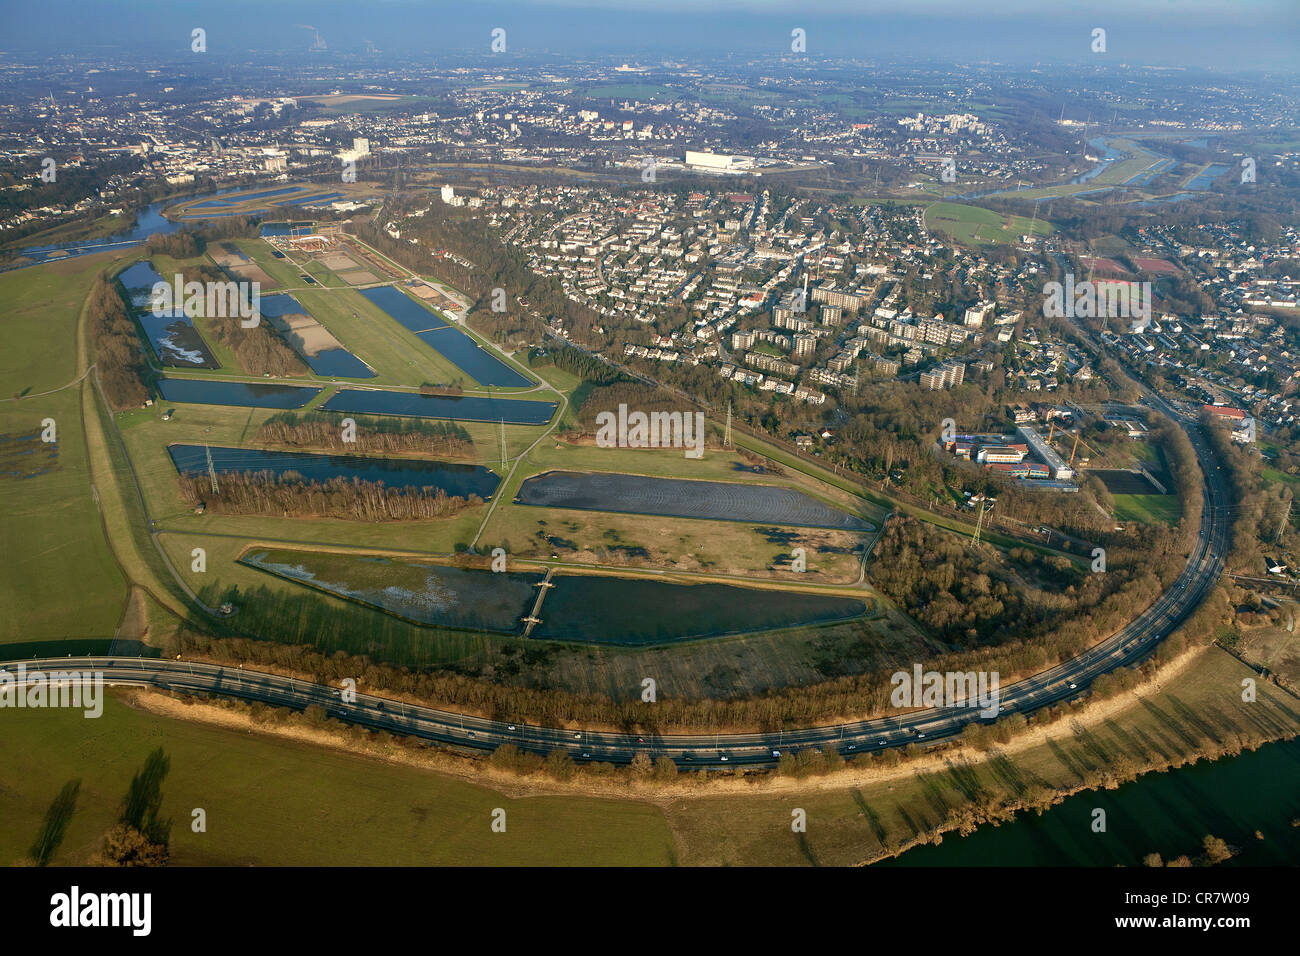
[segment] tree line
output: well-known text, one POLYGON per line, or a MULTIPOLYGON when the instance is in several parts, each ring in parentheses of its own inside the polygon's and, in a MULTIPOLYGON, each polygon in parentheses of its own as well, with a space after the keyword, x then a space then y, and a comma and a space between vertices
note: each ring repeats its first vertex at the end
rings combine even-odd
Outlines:
POLYGON ((308 448, 319 448, 352 452, 416 452, 432 454, 447 458, 472 458, 474 450, 473 442, 467 430, 453 422, 420 422, 371 417, 353 417, 355 424, 355 441, 344 442, 340 417, 317 412, 298 413, 284 412, 271 416, 257 430, 256 439, 261 442, 308 448))
MULTIPOLYGON (((297 351, 287 344, 268 322, 260 319, 255 326, 245 327, 239 316, 215 317, 208 317, 208 326, 217 340, 231 349, 244 370, 251 375, 282 377, 304 376, 309 373, 309 368, 297 351)), ((222 283, 229 281, 227 274, 216 268, 202 263, 183 267, 182 272, 185 282, 222 283)))
POLYGON ((208 475, 184 474, 178 478, 182 497, 189 506, 224 514, 256 514, 292 517, 331 517, 368 521, 416 520, 450 517, 466 507, 483 503, 479 496, 450 496, 441 488, 431 491, 418 487, 387 488, 384 483, 338 477, 322 481, 306 481, 299 473, 289 472, 277 476, 268 471, 222 474, 219 479, 217 492, 213 492, 208 475))
POLYGON ((148 370, 135 324, 114 280, 101 275, 95 281, 87 304, 92 340, 95 346, 98 375, 110 405, 116 410, 139 407, 150 397, 147 386, 148 370))
POLYGON ((1225 560, 1225 567, 1233 572, 1261 577, 1265 572, 1264 558, 1295 554, 1300 546, 1300 535, 1292 529, 1297 516, 1292 488, 1283 482, 1265 482, 1263 475, 1264 461, 1254 445, 1244 445, 1234 441, 1228 428, 1203 412, 1202 421, 1228 479, 1234 506, 1231 527, 1231 549, 1225 560))

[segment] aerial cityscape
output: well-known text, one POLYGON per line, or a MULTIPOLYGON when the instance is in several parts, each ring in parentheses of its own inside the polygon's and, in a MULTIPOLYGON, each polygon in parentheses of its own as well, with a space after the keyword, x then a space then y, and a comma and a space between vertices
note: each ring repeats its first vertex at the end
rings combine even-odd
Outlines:
MULTIPOLYGON (((113 867, 866 867, 865 877, 920 868, 1213 868, 1229 882, 1113 884, 1231 889, 1247 871, 1300 864, 1300 154, 1299 9, 1284 0, 1213 4, 1099 0, 1045 13, 1028 3, 534 1, 485 5, 201 2, 57 3, 4 9, 0 56, 0 603, 0 848, 22 879, 60 889, 33 919, 53 927, 150 927, 138 906, 108 917, 113 867)), ((1136 914, 1250 928, 1249 894, 1178 914, 1124 894, 1096 899, 1098 927, 1136 914)))

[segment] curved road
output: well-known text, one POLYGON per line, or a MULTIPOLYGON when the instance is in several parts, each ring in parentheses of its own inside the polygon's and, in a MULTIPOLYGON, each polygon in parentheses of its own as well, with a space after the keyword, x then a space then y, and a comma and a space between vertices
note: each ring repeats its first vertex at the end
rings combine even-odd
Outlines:
MULTIPOLYGON (((22 664, 29 670, 102 670, 108 685, 139 685, 183 692, 218 694, 300 709, 317 703, 334 718, 461 748, 489 750, 507 742, 540 754, 564 747, 579 761, 627 763, 640 751, 654 758, 665 754, 684 767, 774 766, 778 751, 833 746, 845 755, 933 741, 959 734, 967 723, 980 719, 974 707, 938 708, 908 712, 901 716, 775 733, 711 735, 666 735, 581 731, 491 720, 359 694, 354 702, 342 703, 338 688, 234 667, 184 661, 115 657, 68 657, 14 661, 0 666, 11 670, 22 664)), ((1185 426, 1205 475, 1205 505, 1197 543, 1185 569, 1171 587, 1133 622, 1081 655, 1037 675, 1001 688, 1001 712, 1027 713, 1072 698, 1097 677, 1145 657, 1193 611, 1219 578, 1228 544, 1228 516, 1225 483, 1199 425, 1181 415, 1158 396, 1149 393, 1146 402, 1185 426)))

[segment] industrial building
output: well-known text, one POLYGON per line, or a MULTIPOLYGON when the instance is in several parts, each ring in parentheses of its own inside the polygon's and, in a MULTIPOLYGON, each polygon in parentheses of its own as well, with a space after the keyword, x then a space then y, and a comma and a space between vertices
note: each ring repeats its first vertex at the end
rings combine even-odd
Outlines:
POLYGON ((720 172, 729 172, 752 168, 755 159, 750 156, 717 154, 709 152, 685 150, 684 165, 689 169, 693 169, 720 172))
POLYGON ((1022 425, 1017 428, 1018 433, 1025 440, 1035 457, 1047 465, 1050 473, 1050 477, 1057 480, 1067 480, 1074 477, 1075 472, 1033 427, 1026 425, 1022 425))

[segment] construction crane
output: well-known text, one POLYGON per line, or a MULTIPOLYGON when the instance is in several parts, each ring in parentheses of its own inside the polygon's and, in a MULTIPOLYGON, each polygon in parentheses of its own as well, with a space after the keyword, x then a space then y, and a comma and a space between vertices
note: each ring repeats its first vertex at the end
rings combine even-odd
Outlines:
MULTIPOLYGON (((1074 437, 1074 441, 1071 452, 1069 456, 1069 464, 1073 466, 1079 444, 1082 443, 1087 449, 1095 454, 1095 450, 1081 438, 1081 430, 1077 430, 1072 433, 1074 437)), ((1054 419, 1050 425, 1047 442, 1050 446, 1053 440, 1055 428, 1057 423, 1054 419)))
POLYGON ((1094 454, 1096 454, 1096 450, 1081 438, 1081 432, 1074 432, 1075 440, 1069 458, 1069 465, 1073 466, 1079 444, 1082 443, 1084 447, 1094 454))

